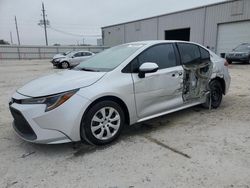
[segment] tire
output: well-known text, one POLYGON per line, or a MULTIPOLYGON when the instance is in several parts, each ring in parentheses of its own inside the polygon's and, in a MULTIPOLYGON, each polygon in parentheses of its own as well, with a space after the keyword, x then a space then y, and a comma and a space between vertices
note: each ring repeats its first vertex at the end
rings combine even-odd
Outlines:
POLYGON ((231 60, 227 60, 228 64, 232 64, 232 61, 231 60))
POLYGON ((203 107, 208 108, 210 108, 210 99, 212 100, 211 103, 211 108, 216 109, 221 105, 222 100, 223 96, 223 92, 222 87, 219 81, 215 80, 212 80, 209 85, 210 93, 210 94, 207 98, 205 104, 204 102, 203 107))
POLYGON ((98 145, 105 145, 110 143, 119 137, 124 126, 125 122, 125 118, 124 113, 121 107, 116 102, 110 101, 101 101, 90 108, 84 116, 82 120, 80 134, 81 132, 81 138, 85 140, 91 144, 98 145))
POLYGON ((61 63, 60 67, 64 69, 70 68, 69 67, 69 63, 65 61, 61 63))

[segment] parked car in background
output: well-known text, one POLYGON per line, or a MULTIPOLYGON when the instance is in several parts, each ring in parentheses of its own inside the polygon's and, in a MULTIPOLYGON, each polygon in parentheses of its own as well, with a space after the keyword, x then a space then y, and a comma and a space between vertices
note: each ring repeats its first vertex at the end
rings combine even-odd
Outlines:
POLYGON ((234 49, 233 50, 233 51, 227 54, 226 55, 226 59, 230 65, 233 62, 237 62, 250 63, 250 43, 244 43, 240 45, 234 49))
POLYGON ((84 61, 94 55, 95 54, 89 51, 74 51, 69 53, 65 56, 59 57, 51 61, 53 65, 54 66, 65 69, 71 67, 77 66, 80 62, 84 61))
POLYGON ((9 105, 14 121, 13 126, 17 133, 25 140, 37 143, 53 144, 85 140, 90 143, 98 145, 108 144, 118 137, 126 124, 130 125, 200 104, 208 108, 219 108, 223 97, 228 91, 231 79, 228 70, 228 65, 226 61, 204 47, 195 43, 175 41, 142 41, 125 44, 108 49, 83 62, 73 69, 60 72, 34 80, 22 87, 13 95, 9 105))

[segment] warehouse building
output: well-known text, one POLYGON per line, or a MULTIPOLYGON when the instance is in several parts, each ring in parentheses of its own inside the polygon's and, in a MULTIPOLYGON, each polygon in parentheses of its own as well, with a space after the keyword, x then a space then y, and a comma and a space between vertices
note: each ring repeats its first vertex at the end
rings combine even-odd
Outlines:
POLYGON ((231 0, 209 5, 195 8, 144 19, 124 23, 108 26, 102 28, 103 38, 103 42, 105 46, 113 46, 124 43, 136 41, 149 40, 180 40, 197 42, 209 48, 219 54, 229 52, 238 45, 242 43, 250 42, 250 0, 231 0))

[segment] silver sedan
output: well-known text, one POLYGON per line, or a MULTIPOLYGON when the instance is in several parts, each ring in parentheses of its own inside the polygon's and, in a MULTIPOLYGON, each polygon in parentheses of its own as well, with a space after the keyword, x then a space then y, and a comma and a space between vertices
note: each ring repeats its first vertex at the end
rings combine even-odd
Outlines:
POLYGON ((13 126, 18 135, 25 140, 37 143, 53 144, 84 140, 97 145, 107 144, 118 138, 124 126, 130 125, 200 104, 207 108, 218 108, 222 102, 222 98, 228 91, 230 83, 230 76, 228 70, 228 63, 223 59, 199 44, 177 41, 141 41, 117 46, 104 51, 83 62, 73 69, 60 72, 34 80, 17 90, 10 102, 10 110, 14 118, 13 126))

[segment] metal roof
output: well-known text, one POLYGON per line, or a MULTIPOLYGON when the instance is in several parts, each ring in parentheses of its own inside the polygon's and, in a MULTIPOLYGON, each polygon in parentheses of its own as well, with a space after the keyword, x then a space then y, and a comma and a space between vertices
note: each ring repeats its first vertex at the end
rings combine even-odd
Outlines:
POLYGON ((140 21, 156 18, 164 16, 171 15, 184 12, 190 11, 198 9, 205 8, 218 5, 223 4, 229 3, 235 1, 240 1, 238 0, 224 0, 224 1, 216 3, 205 5, 201 6, 188 9, 177 11, 159 15, 158 16, 154 16, 146 18, 134 20, 132 21, 124 22, 117 24, 110 25, 102 27, 100 28, 104 29, 110 27, 112 27, 126 24, 140 21))

